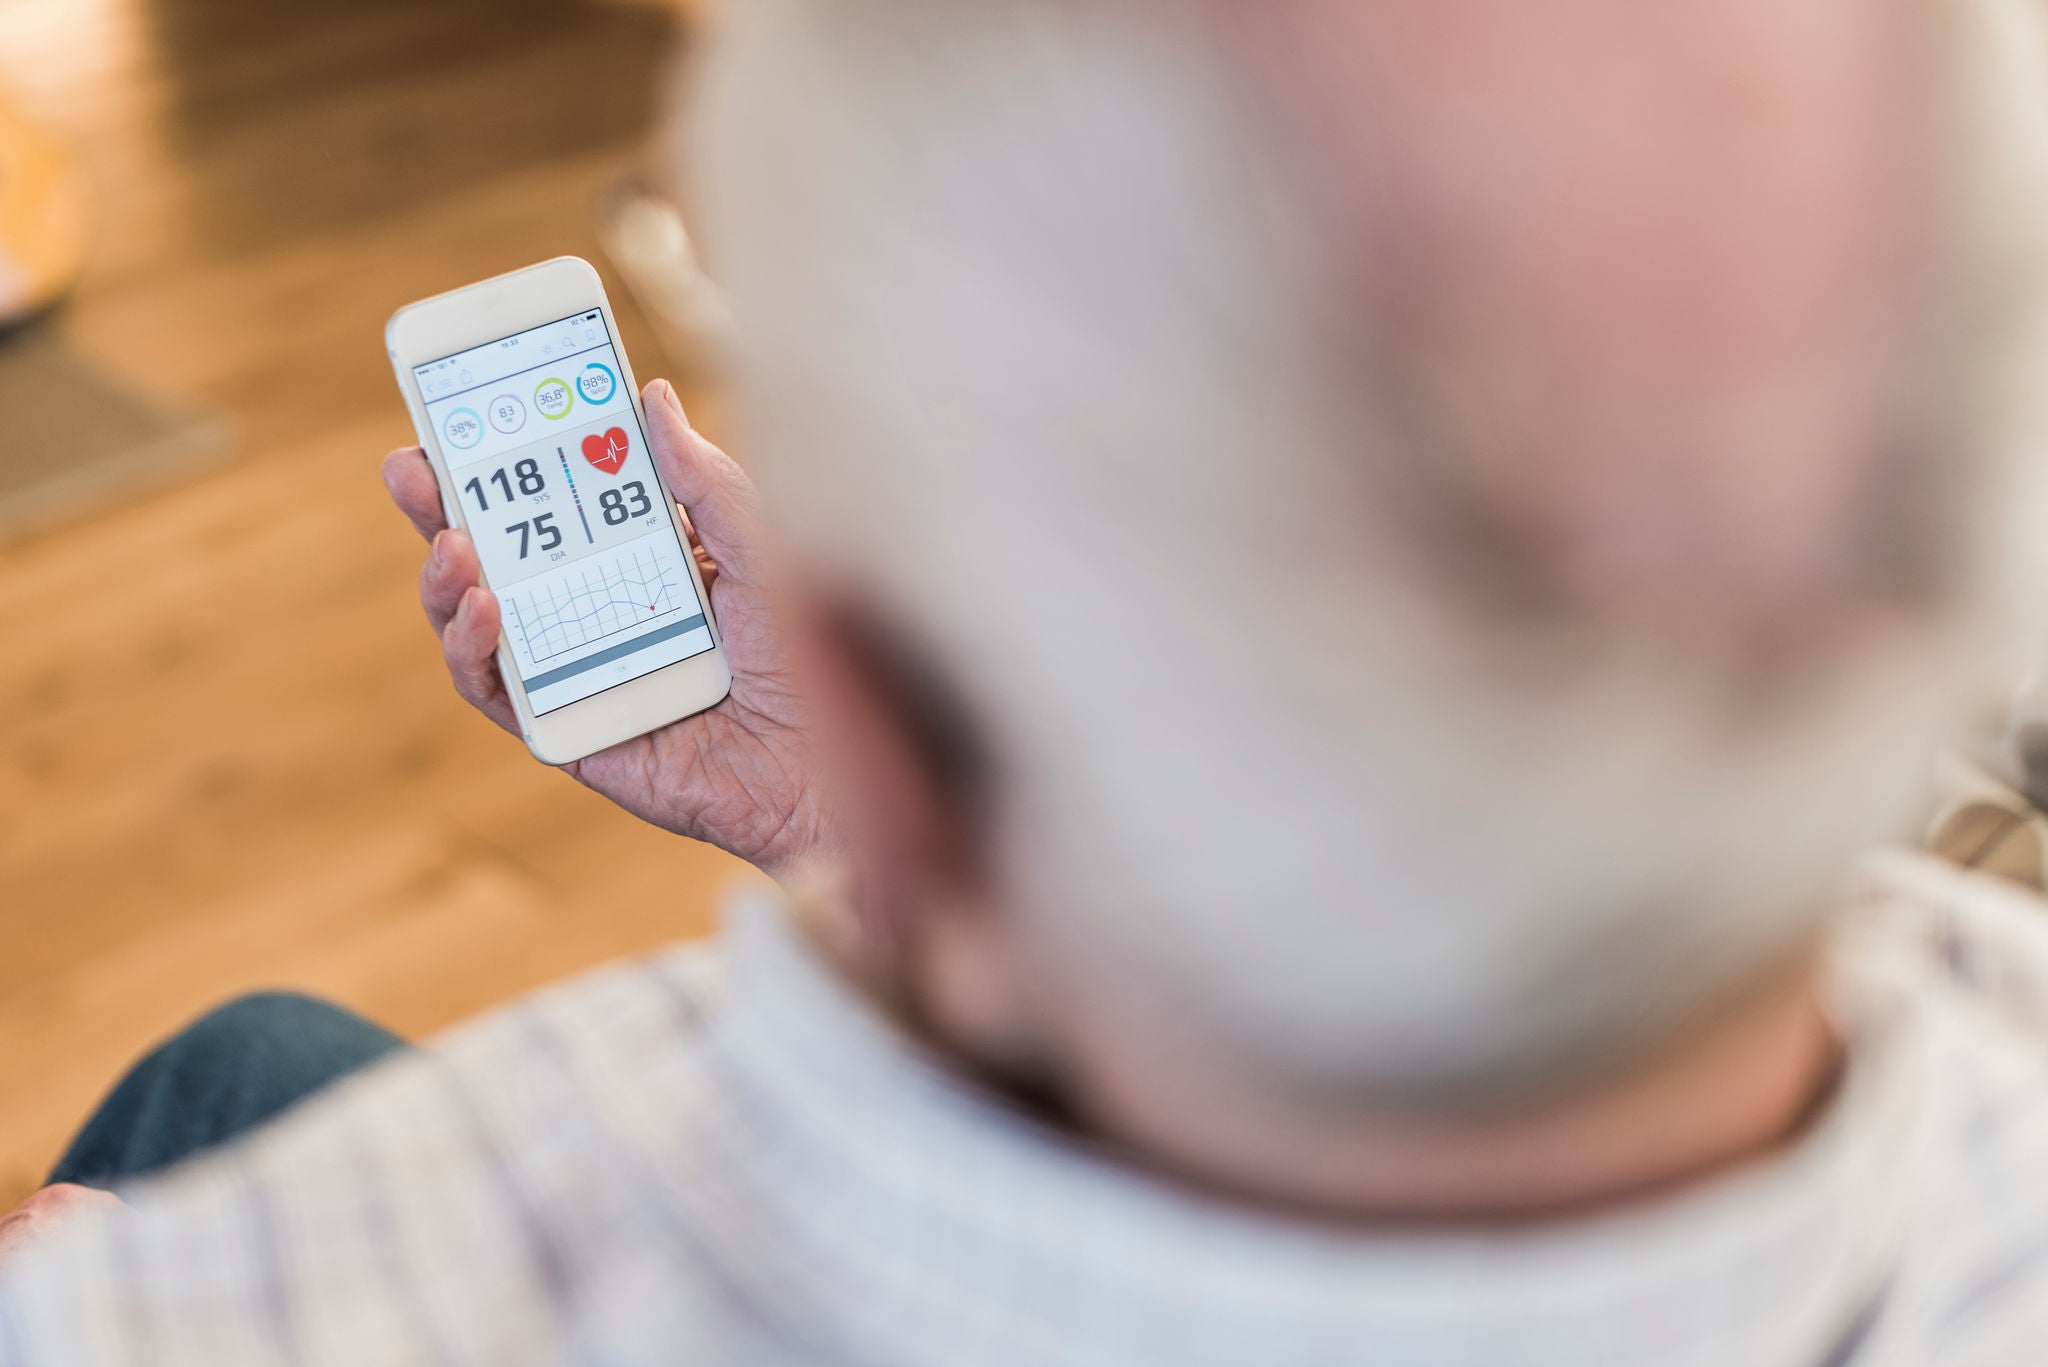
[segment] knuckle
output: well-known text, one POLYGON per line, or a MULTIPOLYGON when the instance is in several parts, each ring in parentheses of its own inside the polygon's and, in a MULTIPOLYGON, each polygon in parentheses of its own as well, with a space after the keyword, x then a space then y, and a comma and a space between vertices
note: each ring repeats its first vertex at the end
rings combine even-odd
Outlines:
POLYGON ((484 694, 477 681, 473 672, 459 665, 451 665, 451 678, 458 695, 474 706, 483 706, 485 699, 484 694))

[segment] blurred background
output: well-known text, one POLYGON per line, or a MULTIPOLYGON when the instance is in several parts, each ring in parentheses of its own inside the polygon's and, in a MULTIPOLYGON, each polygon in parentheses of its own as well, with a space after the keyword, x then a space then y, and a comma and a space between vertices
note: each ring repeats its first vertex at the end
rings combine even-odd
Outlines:
POLYGON ((708 928, 737 862, 646 827, 549 770, 454 698, 415 598, 421 544, 386 502, 376 471, 386 449, 413 440, 381 342, 384 319, 403 302, 563 252, 585 255, 603 270, 640 377, 674 376, 699 426, 718 437, 722 422, 703 309, 632 285, 688 278, 672 259, 634 279, 634 252, 674 258, 683 249, 659 179, 665 110, 706 5, 685 0, 0 0, 0 402, 11 418, 0 444, 0 921, 0 1210, 26 1194, 123 1063, 187 1018, 240 989, 287 985, 331 996, 407 1034, 424 1034, 578 967, 708 928))

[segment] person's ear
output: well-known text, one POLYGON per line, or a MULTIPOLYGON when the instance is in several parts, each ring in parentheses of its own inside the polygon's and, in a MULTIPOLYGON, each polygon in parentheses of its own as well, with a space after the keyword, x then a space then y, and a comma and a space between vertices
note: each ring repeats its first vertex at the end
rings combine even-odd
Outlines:
POLYGON ((990 817, 990 760, 969 711, 942 672, 902 634, 854 606, 813 602, 798 611, 796 654, 804 670, 833 803, 845 841, 845 896, 855 921, 850 967, 913 1025, 989 1067, 1015 1074, 1035 1072, 1035 1030, 1023 1004, 1007 927, 993 901, 985 850, 990 817))
POLYGON ((862 957, 886 962, 900 956, 911 914, 931 901, 953 904, 974 898, 981 880, 980 821, 984 808, 985 766, 964 710, 935 668, 918 655, 902 634, 847 603, 812 599, 792 611, 792 651, 803 673, 835 826, 843 835, 845 872, 861 938, 862 957))

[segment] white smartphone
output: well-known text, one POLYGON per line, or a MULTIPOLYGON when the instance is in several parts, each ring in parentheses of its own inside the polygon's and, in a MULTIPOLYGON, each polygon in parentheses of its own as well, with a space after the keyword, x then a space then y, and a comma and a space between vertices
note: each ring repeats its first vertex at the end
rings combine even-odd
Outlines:
POLYGON ((503 619, 498 662, 529 749, 543 762, 561 765, 712 707, 730 692, 730 672, 675 502, 651 458, 636 380, 625 357, 599 275, 584 259, 562 257, 410 304, 393 315, 386 329, 387 348, 416 431, 436 474, 449 523, 469 531, 503 619))

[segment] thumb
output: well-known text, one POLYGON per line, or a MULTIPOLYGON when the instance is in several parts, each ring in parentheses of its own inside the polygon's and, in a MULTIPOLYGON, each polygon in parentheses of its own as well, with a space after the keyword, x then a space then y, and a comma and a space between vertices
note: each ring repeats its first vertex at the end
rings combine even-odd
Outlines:
POLYGON ((0 1216, 0 1269, 27 1256, 56 1233, 126 1210, 124 1204, 110 1193, 65 1182, 43 1188, 13 1211, 0 1216))
POLYGON ((654 379, 641 391, 653 459, 673 495, 688 513, 699 540, 718 565, 721 576, 742 581, 754 581, 760 558, 760 526, 757 493, 750 479, 729 456, 693 430, 671 383, 654 379))

